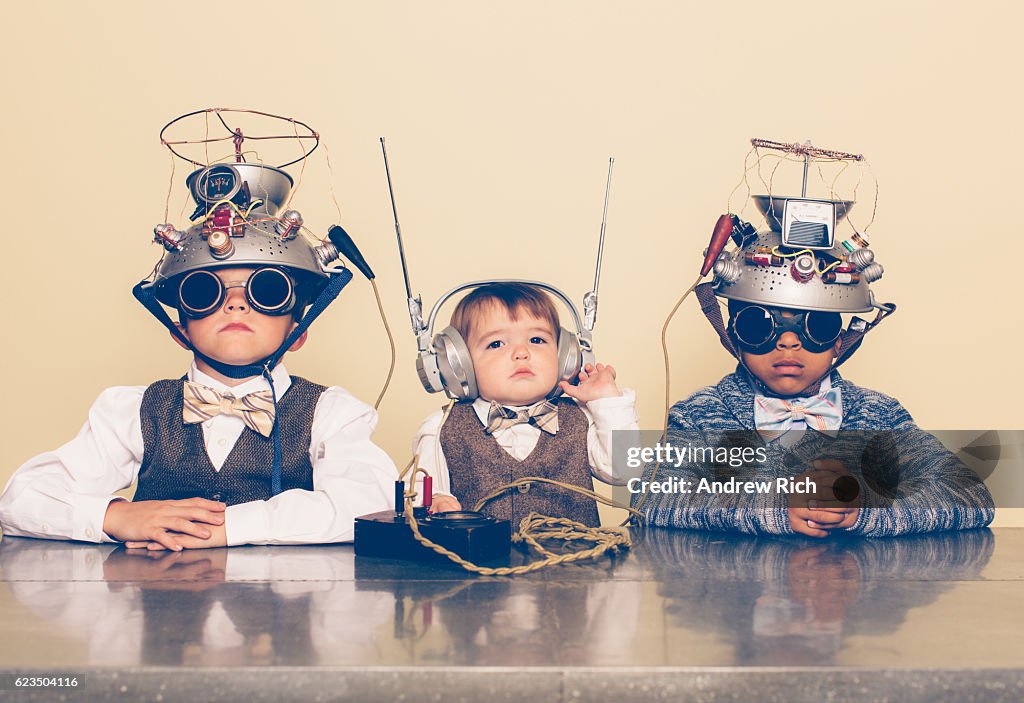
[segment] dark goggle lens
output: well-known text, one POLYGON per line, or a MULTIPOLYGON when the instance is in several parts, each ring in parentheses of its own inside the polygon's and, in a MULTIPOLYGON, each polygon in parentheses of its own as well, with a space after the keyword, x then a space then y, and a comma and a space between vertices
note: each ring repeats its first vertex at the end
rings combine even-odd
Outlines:
POLYGON ((735 333, 740 342, 752 347, 758 347, 770 340, 774 332, 774 321, 768 310, 754 305, 743 309, 737 313, 733 321, 735 333))
POLYGON ((283 314, 291 310, 294 304, 293 285, 290 278, 284 273, 276 269, 265 268, 254 272, 247 281, 246 294, 253 307, 261 312, 271 314, 283 314))
POLYGON ((208 314, 216 308, 222 298, 223 286, 219 278, 213 273, 206 271, 194 271, 186 276, 180 284, 178 293, 182 311, 192 316, 199 316, 208 314))
POLYGON ((842 329, 842 319, 840 313, 811 311, 806 314, 805 322, 807 334, 810 340, 820 345, 829 346, 833 345, 839 337, 842 329))

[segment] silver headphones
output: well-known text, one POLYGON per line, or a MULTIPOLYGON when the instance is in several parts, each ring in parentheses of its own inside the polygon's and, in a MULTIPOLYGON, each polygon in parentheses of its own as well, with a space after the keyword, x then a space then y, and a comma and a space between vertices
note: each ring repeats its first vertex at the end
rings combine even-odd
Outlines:
MULTIPOLYGON (((433 307, 425 324, 422 315, 422 298, 412 295, 391 179, 385 141, 381 136, 381 144, 405 285, 411 324, 418 344, 417 371, 422 385, 429 392, 434 393, 443 391, 451 398, 457 400, 475 400, 478 396, 477 382, 468 346, 460 333, 450 325, 435 335, 433 331, 439 308, 453 296, 468 289, 499 283, 517 283, 531 286, 552 294, 563 302, 572 315, 576 329, 575 333, 562 326, 558 331, 557 356, 560 380, 575 382, 581 369, 595 361, 592 345, 592 333, 596 320, 599 282, 614 158, 610 158, 599 241, 594 286, 583 298, 584 314, 582 321, 576 307, 562 291, 545 283, 519 279, 497 279, 471 282, 460 285, 446 292, 433 307)), ((552 395, 559 395, 557 383, 552 390, 552 395)))
MULTIPOLYGON (((455 327, 449 326, 434 336, 433 331, 438 311, 445 302, 462 291, 497 283, 515 283, 527 285, 549 292, 562 301, 571 313, 576 329, 575 333, 563 326, 558 329, 557 352, 559 380, 575 381, 580 370, 586 365, 594 363, 595 357, 592 348, 592 330, 584 326, 574 305, 562 291, 545 283, 516 279, 495 279, 465 283, 445 293, 433 307, 425 326, 418 314, 413 320, 414 332, 419 325, 417 337, 418 343, 417 371, 421 382, 427 391, 433 393, 444 391, 449 397, 458 400, 475 400, 479 395, 471 356, 466 342, 455 327)), ((419 308, 420 300, 410 298, 410 305, 419 308)), ((557 383, 552 392, 557 391, 557 383)))

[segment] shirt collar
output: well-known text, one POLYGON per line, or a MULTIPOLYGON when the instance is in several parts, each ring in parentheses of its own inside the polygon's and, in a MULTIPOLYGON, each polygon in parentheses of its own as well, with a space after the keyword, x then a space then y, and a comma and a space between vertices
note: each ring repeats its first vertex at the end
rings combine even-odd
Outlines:
MULTIPOLYGON (((229 393, 236 398, 240 398, 254 392, 269 390, 270 386, 263 376, 254 377, 236 386, 231 387, 199 370, 194 361, 188 372, 188 378, 192 381, 222 393, 229 393)), ((279 363, 271 373, 274 383, 275 394, 279 398, 287 391, 291 383, 290 377, 283 363, 279 363)))

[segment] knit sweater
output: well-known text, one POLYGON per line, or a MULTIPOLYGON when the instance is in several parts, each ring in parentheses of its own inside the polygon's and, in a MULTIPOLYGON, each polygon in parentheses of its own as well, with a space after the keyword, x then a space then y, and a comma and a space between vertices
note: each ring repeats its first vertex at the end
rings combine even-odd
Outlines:
MULTIPOLYGON (((853 473, 861 486, 861 506, 856 523, 845 532, 874 537, 920 532, 977 528, 991 523, 995 513, 993 501, 983 482, 933 436, 917 427, 909 413, 895 398, 846 382, 836 370, 831 373, 832 386, 841 390, 844 414, 837 439, 817 432, 807 432, 799 443, 787 450, 778 440, 766 444, 755 434, 754 399, 756 392, 745 371, 740 369, 671 408, 666 442, 679 446, 700 441, 710 445, 729 446, 728 432, 739 432, 746 442, 764 445, 768 459, 743 479, 771 479, 800 476, 831 442, 846 444, 869 437, 877 474, 867 477, 853 473)), ((642 507, 649 524, 682 528, 760 533, 794 534, 789 524, 786 495, 775 491, 763 494, 679 493, 648 493, 642 507)), ((720 480, 710 466, 686 462, 680 466, 650 464, 645 470, 645 481, 657 473, 657 480, 675 476, 696 486, 702 478, 720 480)), ((639 493, 633 503, 639 504, 639 493)))

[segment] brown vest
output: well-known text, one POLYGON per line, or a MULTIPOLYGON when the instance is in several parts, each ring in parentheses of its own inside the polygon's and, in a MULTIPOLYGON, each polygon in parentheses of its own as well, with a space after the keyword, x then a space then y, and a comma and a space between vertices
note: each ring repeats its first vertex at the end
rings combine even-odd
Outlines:
MULTIPOLYGON (((245 427, 219 471, 215 470, 207 454, 201 424, 184 424, 182 417, 183 395, 183 379, 157 381, 144 391, 140 414, 141 426, 144 443, 144 455, 133 500, 170 500, 200 497, 221 501, 231 505, 270 498, 273 460, 273 440, 245 427)), ((289 388, 277 403, 277 421, 282 454, 281 469, 282 490, 296 489, 313 490, 312 467, 309 456, 312 418, 323 387, 292 375, 289 388)))
MULTIPOLYGON (((454 406, 440 433, 440 441, 450 475, 452 492, 466 510, 471 510, 479 500, 500 486, 528 476, 538 476, 593 490, 587 443, 588 422, 586 416, 572 400, 561 398, 558 402, 558 432, 554 436, 542 431, 535 449, 522 461, 518 461, 502 448, 492 436, 486 434, 471 402, 460 402, 454 406)), ((514 489, 492 500, 483 508, 484 512, 497 518, 510 520, 517 531, 521 519, 533 512, 548 516, 569 518, 591 526, 600 525, 595 500, 552 485, 533 483, 525 493, 514 489)))

